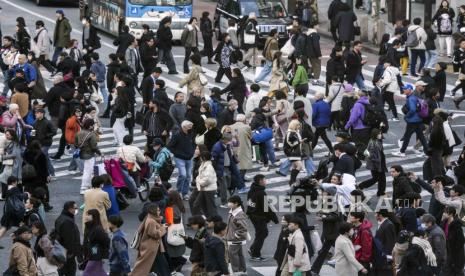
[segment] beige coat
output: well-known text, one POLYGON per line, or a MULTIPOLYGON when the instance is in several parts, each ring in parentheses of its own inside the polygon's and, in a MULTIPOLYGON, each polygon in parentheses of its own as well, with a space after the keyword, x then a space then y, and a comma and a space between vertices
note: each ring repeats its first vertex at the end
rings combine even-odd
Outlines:
POLYGON ((335 265, 336 275, 353 276, 357 276, 359 271, 364 268, 355 258, 355 250, 352 241, 347 237, 343 235, 338 235, 340 236, 336 239, 335 246, 335 251, 334 258, 336 262, 335 265))
POLYGON ((203 91, 203 85, 201 84, 199 75, 202 71, 201 67, 193 64, 190 69, 190 70, 189 74, 184 77, 179 83, 179 85, 181 88, 187 85, 187 89, 188 93, 191 93, 195 88, 199 88, 203 91))
POLYGON ((202 162, 199 168, 197 177, 196 178, 196 182, 197 190, 200 191, 216 191, 217 189, 217 178, 215 170, 212 165, 212 161, 204 161, 206 162, 202 162))
POLYGON ((230 126, 233 134, 237 134, 239 145, 236 153, 238 158, 239 164, 239 169, 244 170, 251 169, 253 165, 252 160, 252 147, 251 142, 252 132, 250 126, 241 122, 237 122, 230 126))
MULTIPOLYGON (((86 214, 88 210, 95 209, 99 210, 102 226, 107 231, 109 230, 106 212, 111 206, 111 202, 108 194, 100 188, 93 188, 88 190, 84 194, 84 214, 86 214)), ((85 216, 83 215, 83 230, 85 227, 85 216)))
POLYGON ((272 72, 269 91, 271 92, 275 91, 280 90, 284 91, 285 93, 289 92, 287 91, 288 89, 286 83, 283 81, 286 79, 286 75, 283 70, 284 66, 284 61, 282 60, 280 61, 280 65, 278 68, 278 64, 276 59, 275 61, 274 59, 272 67, 272 72))
POLYGON ((138 233, 142 233, 140 244, 138 249, 138 253, 136 261, 133 269, 129 276, 136 276, 147 275, 149 274, 158 252, 160 249, 160 252, 164 252, 163 244, 161 238, 166 234, 166 230, 164 226, 160 224, 154 216, 149 213, 146 218, 140 225, 138 229, 138 233))
MULTIPOLYGON (((289 245, 295 245, 295 257, 289 256, 286 249, 286 254, 281 268, 282 270, 285 266, 287 260, 288 272, 293 273, 297 269, 303 272, 310 271, 311 267, 310 261, 308 253, 308 250, 302 231, 298 229, 288 237, 289 245)), ((336 275, 342 275, 341 273, 336 275)))
POLYGON ((20 242, 15 242, 12 246, 9 261, 9 267, 16 267, 18 271, 21 276, 36 276, 37 272, 36 263, 33 254, 32 249, 20 242))

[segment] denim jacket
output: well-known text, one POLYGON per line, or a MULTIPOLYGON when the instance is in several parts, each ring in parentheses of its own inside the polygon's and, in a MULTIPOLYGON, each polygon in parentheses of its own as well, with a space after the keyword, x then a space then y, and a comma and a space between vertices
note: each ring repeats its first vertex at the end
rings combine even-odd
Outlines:
POLYGON ((131 270, 129 262, 128 244, 125 238, 125 234, 121 230, 117 230, 117 231, 113 233, 113 236, 111 241, 109 262, 110 272, 118 273, 117 272, 129 273, 131 270))

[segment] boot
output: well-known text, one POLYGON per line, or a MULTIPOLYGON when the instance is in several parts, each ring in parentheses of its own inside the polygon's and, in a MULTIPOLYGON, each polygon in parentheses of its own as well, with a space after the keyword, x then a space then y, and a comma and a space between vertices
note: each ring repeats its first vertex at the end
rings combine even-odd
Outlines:
POLYGON ((290 178, 289 185, 291 185, 295 183, 297 178, 298 173, 299 175, 300 170, 294 169, 292 169, 290 174, 290 178))

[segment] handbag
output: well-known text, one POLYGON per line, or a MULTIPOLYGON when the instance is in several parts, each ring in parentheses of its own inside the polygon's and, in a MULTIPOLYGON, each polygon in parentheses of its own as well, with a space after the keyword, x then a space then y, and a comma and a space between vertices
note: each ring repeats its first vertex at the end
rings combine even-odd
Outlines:
POLYGON ((117 190, 116 195, 116 200, 120 211, 127 209, 127 206, 128 208, 130 204, 129 203, 122 192, 119 190, 117 190))
POLYGON ((263 127, 253 132, 252 137, 252 141, 255 143, 262 143, 272 139, 273 137, 273 131, 271 128, 263 127))
POLYGON ((139 229, 136 230, 133 238, 130 245, 130 248, 137 249, 139 248, 143 233, 145 231, 145 227, 146 219, 144 219, 143 224, 142 230, 141 228, 139 232, 139 229))
POLYGON ((208 84, 208 80, 204 74, 203 73, 199 73, 199 80, 202 86, 206 86, 208 84))
POLYGON ((147 112, 147 108, 143 105, 140 110, 136 112, 135 121, 135 123, 142 126, 145 118, 145 116, 147 112))
POLYGON ((203 134, 200 134, 196 136, 195 140, 195 144, 198 145, 204 145, 205 135, 208 131, 207 129, 203 134))
POLYGON ((359 36, 361 35, 361 31, 360 26, 359 26, 357 21, 355 21, 354 30, 354 34, 355 36, 359 36))
POLYGON ((281 51, 283 54, 284 55, 290 56, 294 53, 295 49, 295 48, 292 44, 292 40, 293 36, 291 36, 286 42, 281 49, 281 51))
POLYGON ((246 32, 244 32, 244 44, 255 44, 255 40, 256 36, 255 34, 249 34, 246 32))

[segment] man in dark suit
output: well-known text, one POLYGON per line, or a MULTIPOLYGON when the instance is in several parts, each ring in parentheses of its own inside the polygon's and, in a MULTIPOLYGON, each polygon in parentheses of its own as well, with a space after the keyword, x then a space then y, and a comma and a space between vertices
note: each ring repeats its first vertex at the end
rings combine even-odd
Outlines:
POLYGON ((341 173, 341 175, 345 173, 355 176, 355 168, 354 159, 346 153, 346 148, 343 144, 339 143, 334 146, 334 152, 335 156, 339 159, 335 162, 332 172, 336 172, 336 171, 341 173))
POLYGON ((160 67, 155 67, 152 71, 150 75, 142 80, 140 88, 142 93, 143 103, 146 106, 148 106, 149 101, 154 98, 155 82, 155 81, 161 77, 162 71, 160 67))
MULTIPOLYGON (((391 255, 395 244, 397 239, 396 228, 394 224, 389 220, 389 214, 387 209, 380 209, 376 214, 376 218, 378 222, 378 228, 376 231, 375 238, 382 244, 383 248, 383 252, 387 255, 391 255)), ((380 267, 374 267, 375 275, 388 276, 392 275, 392 267, 389 261, 380 267)))

